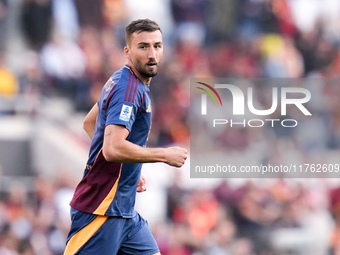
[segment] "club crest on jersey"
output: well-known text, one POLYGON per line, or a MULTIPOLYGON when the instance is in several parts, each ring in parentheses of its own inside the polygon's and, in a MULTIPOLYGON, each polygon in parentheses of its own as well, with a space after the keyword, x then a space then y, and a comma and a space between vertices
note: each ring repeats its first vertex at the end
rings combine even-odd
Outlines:
POLYGON ((129 121, 131 116, 132 110, 132 106, 130 106, 123 104, 120 115, 119 119, 125 121, 129 121))
POLYGON ((148 106, 146 110, 147 113, 151 112, 151 108, 150 103, 149 101, 148 106))

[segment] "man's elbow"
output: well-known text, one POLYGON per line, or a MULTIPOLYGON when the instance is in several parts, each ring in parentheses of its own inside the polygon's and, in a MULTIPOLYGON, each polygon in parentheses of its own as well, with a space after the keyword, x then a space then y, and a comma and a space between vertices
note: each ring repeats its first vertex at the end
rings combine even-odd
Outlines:
POLYGON ((89 128, 90 124, 90 122, 89 121, 85 119, 83 122, 83 129, 87 132, 89 128))
POLYGON ((120 154, 116 151, 118 150, 110 149, 103 148, 103 155, 106 161, 111 162, 120 162, 121 160, 120 154))

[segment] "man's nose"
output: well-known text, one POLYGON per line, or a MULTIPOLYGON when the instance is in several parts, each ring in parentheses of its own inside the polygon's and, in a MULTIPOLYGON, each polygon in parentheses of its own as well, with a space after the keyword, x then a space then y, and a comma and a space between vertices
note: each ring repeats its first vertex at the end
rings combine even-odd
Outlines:
POLYGON ((148 54, 148 58, 153 59, 157 58, 156 57, 156 52, 154 48, 152 47, 150 47, 148 54))

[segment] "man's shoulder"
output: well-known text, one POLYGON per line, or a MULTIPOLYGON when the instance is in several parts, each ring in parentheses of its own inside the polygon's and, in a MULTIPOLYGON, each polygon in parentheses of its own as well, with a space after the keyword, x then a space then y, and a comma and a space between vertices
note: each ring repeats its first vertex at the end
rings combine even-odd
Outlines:
POLYGON ((116 92, 126 90, 126 88, 129 84, 129 74, 130 72, 125 66, 123 67, 112 74, 105 84, 104 83, 102 94, 103 92, 104 97, 108 96, 114 91, 116 92))
POLYGON ((124 95, 124 101, 134 103, 136 98, 140 97, 140 94, 143 94, 142 90, 139 85, 140 84, 139 80, 134 74, 130 68, 129 66, 125 65, 125 66, 116 72, 111 76, 112 80, 113 80, 115 93, 123 93, 124 95))
POLYGON ((131 73, 129 69, 125 66, 123 66, 123 67, 116 71, 111 77, 115 84, 119 84, 118 83, 127 85, 128 84, 130 79, 131 79, 131 73))
POLYGON ((114 99, 123 101, 127 103, 134 104, 141 101, 141 99, 143 92, 139 88, 138 83, 139 85, 138 79, 134 75, 129 66, 126 65, 112 74, 112 75, 103 87, 101 99, 107 108, 112 98, 116 98, 114 99))

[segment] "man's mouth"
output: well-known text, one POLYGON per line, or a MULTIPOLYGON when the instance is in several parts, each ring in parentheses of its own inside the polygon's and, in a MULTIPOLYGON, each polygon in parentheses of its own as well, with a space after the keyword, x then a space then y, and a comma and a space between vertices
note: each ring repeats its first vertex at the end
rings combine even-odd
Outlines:
POLYGON ((156 66, 158 64, 155 62, 151 62, 146 64, 149 66, 156 66))

